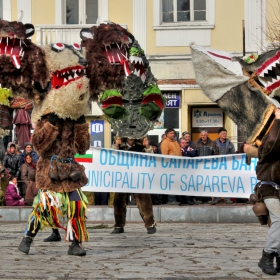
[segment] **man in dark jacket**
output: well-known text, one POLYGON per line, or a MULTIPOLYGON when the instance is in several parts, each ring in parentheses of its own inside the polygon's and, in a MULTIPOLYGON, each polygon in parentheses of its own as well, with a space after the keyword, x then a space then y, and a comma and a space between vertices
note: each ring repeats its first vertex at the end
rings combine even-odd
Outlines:
POLYGON ((36 165, 37 162, 39 158, 38 154, 33 150, 33 146, 30 142, 26 142, 24 145, 24 151, 20 154, 21 164, 24 164, 25 162, 25 160, 26 154, 30 154, 32 158, 32 162, 36 165))
POLYGON ((280 177, 280 109, 277 109, 275 113, 275 120, 268 134, 262 138, 262 143, 258 150, 258 161, 256 169, 257 179, 260 181, 257 185, 255 190, 264 200, 264 202, 269 212, 269 216, 271 221, 271 225, 268 231, 266 243, 262 256, 258 264, 264 273, 271 275, 275 275, 280 272, 280 258, 279 254, 280 250, 280 203, 279 199, 280 177), (274 256, 277 263, 276 270, 273 264, 274 256))
POLYGON ((191 140, 191 136, 189 132, 186 131, 182 133, 182 137, 187 141, 187 147, 191 147, 193 149, 197 148, 196 147, 194 142, 192 141, 191 140))
MULTIPOLYGON (((216 144, 218 148, 219 152, 220 155, 233 154, 235 154, 235 148, 232 142, 228 139, 227 138, 227 131, 224 127, 218 129, 218 136, 219 136, 215 141, 216 144)), ((221 201, 221 198, 219 197, 214 197, 214 199, 208 202, 210 203, 208 204, 215 205, 221 201)), ((234 202, 228 197, 227 196, 224 200, 225 203, 227 204, 231 204, 234 202)))
POLYGON ((3 166, 8 169, 9 172, 11 176, 16 176, 18 179, 20 175, 20 171, 21 163, 19 155, 17 155, 15 151, 16 149, 16 145, 12 142, 11 142, 8 144, 6 156, 5 154, 3 161, 3 166))
POLYGON ((200 133, 200 138, 196 141, 195 146, 196 144, 196 152, 197 156, 204 156, 219 155, 219 150, 216 143, 209 138, 208 135, 208 131, 203 129, 200 133))
MULTIPOLYGON (((187 157, 194 157, 196 156, 196 152, 195 149, 192 148, 184 137, 181 137, 179 140, 179 144, 181 149, 182 155, 182 156, 187 157)), ((181 206, 188 205, 193 205, 196 203, 193 201, 193 197, 189 196, 182 195, 180 198, 181 204, 180 204, 181 206)))

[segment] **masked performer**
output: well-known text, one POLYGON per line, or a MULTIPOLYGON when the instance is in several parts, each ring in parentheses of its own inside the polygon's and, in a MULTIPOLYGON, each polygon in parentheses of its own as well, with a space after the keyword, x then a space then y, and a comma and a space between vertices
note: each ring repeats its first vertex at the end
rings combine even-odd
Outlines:
MULTIPOLYGON (((144 52, 132 34, 118 24, 111 23, 95 26, 90 29, 82 29, 80 34, 87 51, 87 57, 91 91, 96 100, 100 102, 104 113, 106 117, 111 124, 117 137, 123 137, 137 139, 144 137, 153 126, 154 121, 159 117, 165 105, 165 101, 157 85, 156 80, 152 73, 147 59, 144 52)), ((155 233, 156 231, 151 198, 149 194, 134 194, 135 200, 146 227, 149 234, 155 233)), ((126 212, 127 198, 127 194, 123 193, 115 193, 114 203, 115 227, 112 233, 123 233, 124 229, 126 212)), ((130 149, 135 151, 135 146, 130 149)))
POLYGON ((34 147, 40 157, 37 163, 36 178, 36 186, 40 189, 33 203, 34 209, 29 218, 25 234, 18 248, 22 252, 28 254, 32 242, 38 231, 46 227, 63 228, 59 220, 59 214, 67 214, 68 220, 65 239, 73 243, 69 246, 68 255, 86 256, 86 252, 81 246, 82 241, 87 241, 88 237, 85 221, 86 198, 80 190, 88 181, 84 171, 84 167, 75 161, 73 156, 77 153, 83 154, 89 149, 90 143, 89 127, 84 116, 89 111, 89 103, 88 80, 86 76, 86 63, 81 46, 77 44, 69 45, 58 43, 51 46, 43 46, 50 78, 50 82, 46 92, 35 96, 35 107, 32 113, 32 121, 36 124, 32 139, 34 147))
POLYGON ((242 58, 232 58, 230 53, 208 49, 197 46, 192 46, 192 57, 197 81, 205 93, 212 101, 216 102, 235 123, 247 138, 247 144, 243 145, 245 150, 249 164, 251 157, 258 157, 256 172, 259 182, 256 186, 254 199, 250 199, 254 204, 253 209, 262 224, 270 224, 265 247, 258 265, 265 274, 276 275, 280 270, 280 240, 279 236, 280 230, 280 206, 279 201, 280 177, 279 173, 280 163, 280 135, 279 131, 280 121, 280 105, 278 102, 280 98, 280 83, 278 79, 280 72, 280 49, 271 50, 260 55, 253 54, 242 58), (275 269, 273 262, 276 256, 277 265, 275 269))
POLYGON ((0 20, 0 84, 2 88, 0 88, 0 161, 2 161, 4 156, 4 149, 3 138, 10 133, 10 129, 12 122, 12 109, 20 108, 28 110, 32 109, 32 101, 29 99, 33 97, 33 91, 34 85, 39 89, 45 88, 47 84, 48 76, 46 68, 44 54, 40 47, 37 46, 28 38, 34 34, 34 26, 28 23, 26 24, 16 21, 11 22, 3 20, 0 20))

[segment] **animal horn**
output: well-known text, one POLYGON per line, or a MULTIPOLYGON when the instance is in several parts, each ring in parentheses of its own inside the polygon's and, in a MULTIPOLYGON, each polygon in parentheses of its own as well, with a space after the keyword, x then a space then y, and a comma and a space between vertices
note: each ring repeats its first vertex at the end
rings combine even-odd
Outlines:
POLYGON ((18 22, 22 22, 23 16, 24 14, 22 10, 20 12, 20 16, 18 20, 18 22))

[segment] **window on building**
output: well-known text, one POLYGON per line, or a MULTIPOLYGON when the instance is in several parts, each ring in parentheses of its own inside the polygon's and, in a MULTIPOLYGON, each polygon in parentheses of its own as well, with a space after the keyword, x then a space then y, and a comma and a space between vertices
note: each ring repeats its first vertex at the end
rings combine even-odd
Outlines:
POLYGON ((204 21, 206 21, 206 0, 162 0, 162 22, 164 23, 181 22, 204 21))
POLYGON ((97 20, 98 16, 98 0, 66 0, 66 24, 95 24, 97 20))

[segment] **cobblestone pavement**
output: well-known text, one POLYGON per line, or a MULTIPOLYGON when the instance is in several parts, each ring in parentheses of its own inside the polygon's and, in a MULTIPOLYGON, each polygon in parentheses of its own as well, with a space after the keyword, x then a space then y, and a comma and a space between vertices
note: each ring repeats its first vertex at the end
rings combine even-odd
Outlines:
POLYGON ((90 241, 83 244, 87 251, 87 256, 83 257, 67 256, 68 244, 65 242, 47 243, 43 242, 43 238, 47 237, 51 230, 39 232, 28 255, 19 252, 17 248, 22 238, 25 223, 8 223, 0 222, 0 279, 95 279, 280 279, 280 273, 276 276, 270 276, 263 274, 257 264, 262 252, 268 228, 255 224, 214 224, 176 223, 159 223, 156 234, 148 235, 142 223, 128 223, 125 228, 125 233, 118 235, 111 235, 112 224, 88 224, 90 237, 90 241))

